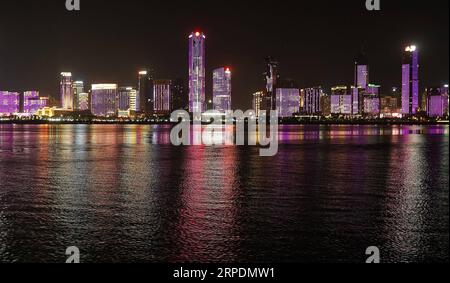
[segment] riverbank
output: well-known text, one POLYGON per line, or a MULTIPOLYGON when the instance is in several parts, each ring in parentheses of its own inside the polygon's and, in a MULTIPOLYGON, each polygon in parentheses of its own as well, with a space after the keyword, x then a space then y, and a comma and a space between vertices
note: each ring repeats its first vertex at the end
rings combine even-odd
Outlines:
MULTIPOLYGON (((383 125, 387 126, 392 125, 449 125, 449 121, 425 121, 403 120, 316 120, 314 121, 286 121, 278 123, 281 125, 383 125)), ((87 125, 93 125, 97 124, 102 125, 152 125, 173 125, 177 124, 165 121, 158 122, 152 121, 80 121, 59 121, 37 120, 0 120, 0 125, 6 125, 10 124, 15 125, 87 125)))

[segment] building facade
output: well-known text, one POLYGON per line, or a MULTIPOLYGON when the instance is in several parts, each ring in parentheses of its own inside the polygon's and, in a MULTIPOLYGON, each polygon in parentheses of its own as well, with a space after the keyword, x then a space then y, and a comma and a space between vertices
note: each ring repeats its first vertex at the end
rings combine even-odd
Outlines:
POLYGON ((101 117, 112 117, 116 115, 118 109, 117 104, 117 95, 118 89, 117 84, 92 84, 91 103, 91 111, 93 115, 101 117))
POLYGON ((380 113, 383 118, 389 118, 398 117, 401 112, 401 110, 399 106, 400 105, 398 97, 390 95, 391 96, 386 96, 380 97, 380 113))
POLYGON ((266 92, 264 97, 263 106, 264 110, 268 111, 276 109, 276 90, 278 86, 279 77, 278 68, 278 62, 272 57, 268 57, 266 60, 266 70, 265 74, 266 86, 266 92))
POLYGON ((126 111, 130 110, 131 106, 130 107, 131 97, 131 93, 133 90, 136 91, 131 87, 121 87, 118 89, 117 100, 117 105, 118 111, 126 111))
POLYGON ((84 82, 82 81, 75 81, 74 83, 73 81, 73 86, 74 104, 74 110, 79 111, 81 111, 80 106, 80 95, 84 93, 84 82))
POLYGON ((68 72, 61 72, 60 90, 61 108, 64 110, 74 110, 74 93, 72 77, 72 73, 68 72))
POLYGON ((419 52, 416 46, 412 45, 405 48, 403 55, 402 74, 402 115, 414 115, 418 113, 419 107, 419 52))
POLYGON ((0 116, 10 116, 20 111, 20 97, 19 93, 15 92, 4 91, 0 91, 0 116))
POLYGON ((232 84, 231 85, 232 76, 231 69, 227 67, 223 67, 225 68, 220 68, 213 71, 213 109, 221 112, 230 111, 232 110, 231 100, 232 84))
POLYGON ((89 93, 82 92, 77 94, 78 100, 77 110, 80 111, 86 111, 90 110, 89 95, 89 93))
POLYGON ((301 90, 301 108, 303 109, 303 113, 310 115, 320 115, 322 112, 321 102, 321 98, 324 94, 324 93, 321 87, 311 87, 313 88, 308 88, 301 90))
POLYGON ((166 114, 170 113, 172 109, 171 108, 172 103, 171 98, 172 98, 171 89, 171 84, 172 84, 171 80, 155 80, 154 83, 154 113, 159 114, 166 114))
POLYGON ((171 100, 172 104, 171 109, 174 110, 188 110, 189 106, 189 99, 188 88, 186 85, 186 81, 181 78, 177 79, 172 82, 171 91, 171 96, 172 94, 171 100))
POLYGON ((336 115, 345 115, 347 116, 352 115, 353 104, 352 103, 352 95, 348 93, 348 87, 344 86, 336 86, 331 89, 330 104, 331 102, 331 114, 336 115))
POLYGON ((193 32, 189 37, 189 112, 194 113, 203 113, 206 109, 206 92, 205 88, 206 84, 206 71, 205 44, 206 36, 201 32, 193 32))
POLYGON ((296 113, 300 113, 300 90, 297 88, 276 88, 276 110, 278 111, 279 117, 283 118, 287 118, 291 117, 296 113))
POLYGON ((139 77, 138 78, 138 97, 136 106, 138 110, 141 114, 148 115, 152 115, 154 106, 153 101, 154 96, 153 93, 153 88, 154 80, 152 75, 150 71, 146 70, 143 70, 138 73, 139 77))
POLYGON ((429 88, 426 90, 427 110, 427 116, 434 118, 442 118, 448 116, 449 102, 448 92, 448 88, 443 87, 439 87, 429 88))
POLYGON ((49 99, 45 97, 40 97, 39 92, 37 91, 27 91, 23 93, 23 108, 21 112, 26 114, 35 115, 38 111, 40 109, 47 107, 49 99))
POLYGON ((264 91, 258 91, 253 94, 252 103, 252 109, 254 110, 256 118, 257 117, 259 117, 261 113, 261 110, 265 110, 263 108, 264 95, 264 91))

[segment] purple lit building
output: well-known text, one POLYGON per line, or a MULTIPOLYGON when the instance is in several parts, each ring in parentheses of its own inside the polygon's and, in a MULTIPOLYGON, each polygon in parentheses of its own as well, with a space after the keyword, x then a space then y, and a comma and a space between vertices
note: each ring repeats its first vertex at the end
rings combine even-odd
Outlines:
POLYGON ((300 109, 300 93, 299 89, 295 88, 276 88, 276 110, 278 111, 279 117, 284 118, 292 117, 294 113, 299 113, 300 109))
POLYGON ((171 86, 172 82, 169 80, 155 80, 154 83, 154 112, 158 114, 166 114, 170 112, 171 110, 171 86))
POLYGON ((118 110, 117 103, 117 84, 92 84, 91 105, 91 111, 93 115, 101 117, 111 117, 116 115, 118 110))
POLYGON ((272 57, 267 57, 266 60, 266 70, 265 74, 266 84, 266 95, 264 96, 263 109, 267 111, 274 110, 276 109, 276 90, 279 86, 279 79, 280 79, 278 71, 278 62, 272 57))
POLYGON ((362 49, 355 61, 354 74, 354 86, 351 87, 352 105, 351 114, 355 116, 362 115, 364 107, 363 97, 366 90, 369 84, 369 70, 368 61, 362 49))
POLYGON ((118 89, 117 100, 117 106, 119 111, 128 111, 130 108, 130 97, 131 91, 134 89, 131 87, 121 87, 118 89))
POLYGON ((35 115, 38 111, 40 109, 47 107, 48 102, 48 98, 41 98, 38 91, 25 91, 23 95, 23 107, 22 112, 28 114, 35 115))
POLYGON ((213 109, 219 111, 223 112, 231 110, 231 95, 232 87, 231 83, 232 75, 230 68, 226 67, 227 68, 220 68, 213 71, 213 109))
POLYGON ((403 55, 402 76, 402 115, 413 115, 417 114, 419 106, 419 54, 418 50, 416 46, 412 45, 407 47, 406 48, 403 55))
POLYGON ((364 53, 361 51, 358 57, 355 61, 355 87, 357 88, 366 89, 369 83, 369 68, 367 59, 364 53))
POLYGON ((332 88, 331 97, 330 96, 331 104, 331 114, 336 115, 352 115, 352 95, 348 93, 348 88, 345 86, 338 86, 332 88))
POLYGON ((380 115, 380 98, 376 96, 365 96, 364 99, 364 113, 366 116, 375 117, 380 115))
POLYGON ((427 104, 427 113, 429 117, 438 118, 444 117, 448 115, 449 103, 448 90, 445 86, 442 88, 430 88, 426 90, 427 104))
POLYGON ((301 96, 303 112, 306 114, 311 115, 320 115, 322 112, 321 102, 321 98, 324 94, 324 93, 321 87, 314 87, 310 88, 307 88, 301 91, 301 96))
POLYGON ((0 91, 0 116, 10 116, 20 111, 20 97, 19 93, 15 92, 4 91, 0 91))
POLYGON ((205 68, 205 42, 206 36, 201 32, 193 32, 189 37, 189 111, 192 113, 203 113, 206 107, 205 82, 205 77, 206 73, 205 68))
POLYGON ((60 89, 61 105, 62 109, 67 110, 74 110, 74 92, 73 87, 72 74, 69 72, 64 72, 62 73, 61 74, 60 89))
POLYGON ((381 105, 380 96, 380 90, 381 86, 372 84, 368 84, 367 88, 364 94, 364 115, 367 116, 373 117, 381 115, 380 114, 381 108, 380 103, 381 105))
POLYGON ((358 115, 362 115, 364 110, 364 104, 363 99, 364 101, 364 95, 366 91, 367 90, 360 87, 357 88, 353 86, 351 87, 352 105, 352 115, 356 116, 358 115))

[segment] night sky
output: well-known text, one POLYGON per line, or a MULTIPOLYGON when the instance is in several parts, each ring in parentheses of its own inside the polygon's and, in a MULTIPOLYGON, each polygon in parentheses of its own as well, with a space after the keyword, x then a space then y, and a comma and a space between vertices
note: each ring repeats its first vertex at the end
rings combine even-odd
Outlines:
POLYGON ((381 84, 385 93, 391 86, 400 86, 402 49, 408 44, 416 44, 420 50, 421 72, 421 88, 448 83, 449 71, 449 0, 412 1, 408 0, 381 0, 382 12, 370 12, 365 9, 365 0, 266 1, 230 0, 200 1, 108 0, 81 0, 81 12, 69 12, 65 10, 65 0, 27 1, 0 1, 0 89, 21 91, 33 89, 40 90, 42 94, 57 97, 60 71, 72 71, 74 79, 92 83, 110 82, 122 85, 136 85, 137 70, 148 66, 155 70, 155 78, 166 79, 187 78, 188 52, 188 35, 193 29, 206 32, 207 95, 208 99, 212 94, 212 69, 223 66, 231 66, 233 70, 233 108, 249 108, 251 104, 251 93, 264 88, 264 58, 271 54, 279 60, 281 76, 297 81, 301 88, 320 85, 326 88, 340 84, 352 84, 354 59, 362 45, 367 54, 371 68, 371 82, 381 84))

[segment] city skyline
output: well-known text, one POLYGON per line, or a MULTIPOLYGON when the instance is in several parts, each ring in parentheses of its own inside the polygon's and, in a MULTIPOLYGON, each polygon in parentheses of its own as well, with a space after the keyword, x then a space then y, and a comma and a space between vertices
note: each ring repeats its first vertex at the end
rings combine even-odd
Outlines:
MULTIPOLYGON (((205 89, 206 81, 206 35, 198 30, 191 33, 188 38, 189 64, 188 93, 178 92, 171 80, 155 79, 153 70, 145 69, 138 72, 137 87, 121 86, 116 83, 93 83, 88 93, 84 93, 84 81, 73 81, 72 72, 61 72, 59 109, 50 103, 47 97, 43 102, 38 91, 28 91, 21 94, 16 93, 11 96, 8 92, 2 91, 0 103, 0 115, 25 116, 46 113, 46 111, 64 111, 66 115, 72 113, 90 112, 93 116, 102 117, 134 118, 167 115, 173 110, 185 109, 192 113, 202 113, 208 110, 218 110, 222 112, 232 110, 232 73, 230 67, 216 68, 213 72, 213 98, 207 102, 205 89), (188 101, 186 105, 177 105, 177 101, 188 101)), ((290 118, 303 116, 328 118, 332 117, 345 118, 403 118, 418 117, 426 113, 429 118, 442 118, 448 116, 448 84, 424 89, 425 93, 420 93, 419 82, 420 78, 419 49, 416 45, 407 45, 403 51, 401 93, 395 93, 397 88, 393 88, 390 97, 397 102, 394 104, 383 104, 381 98, 390 96, 381 93, 381 86, 371 83, 369 74, 370 66, 362 49, 354 64, 354 84, 349 87, 345 85, 333 86, 329 94, 323 92, 322 87, 318 87, 319 91, 309 88, 300 88, 295 81, 279 75, 279 63, 272 57, 266 57, 266 90, 261 93, 261 102, 255 110, 257 118, 261 110, 277 110, 280 118, 290 118)), ((251 106, 256 106, 254 94, 251 106)))
POLYGON ((297 81, 304 88, 320 85, 327 89, 340 84, 352 85, 354 80, 351 71, 352 64, 362 45, 369 61, 372 80, 387 89, 401 86, 401 75, 396 68, 403 62, 399 52, 408 44, 416 44, 421 49, 421 88, 448 84, 448 36, 448 24, 448 1, 438 1, 417 9, 417 4, 411 3, 407 5, 384 3, 385 9, 375 13, 367 11, 361 1, 341 4, 330 3, 332 8, 324 10, 316 4, 309 3, 291 10, 281 7, 273 8, 285 13, 275 18, 276 26, 268 29, 264 23, 260 26, 251 23, 242 30, 236 28, 240 19, 246 24, 258 15, 264 18, 269 12, 267 8, 245 4, 239 6, 245 16, 234 15, 227 21, 229 7, 217 12, 208 5, 201 5, 193 15, 187 15, 193 9, 180 2, 175 9, 165 9, 167 4, 155 3, 156 18, 165 18, 170 10, 170 18, 180 22, 176 28, 169 25, 153 25, 154 18, 144 25, 138 17, 147 6, 144 2, 134 0, 127 4, 107 4, 109 15, 120 15, 127 12, 136 12, 136 17, 119 27, 113 22, 101 24, 103 16, 92 13, 105 1, 95 1, 84 3, 82 11, 78 14, 61 11, 58 4, 49 4, 44 7, 32 7, 34 13, 22 23, 14 25, 5 20, 19 12, 25 15, 30 12, 20 4, 8 3, 2 11, 9 11, 2 19, 1 31, 5 42, 0 48, 0 88, 22 92, 31 89, 39 89, 43 95, 57 97, 59 87, 50 76, 68 70, 80 75, 77 79, 90 83, 114 81, 121 85, 135 85, 135 72, 146 67, 154 68, 156 77, 174 79, 187 78, 187 61, 185 49, 185 38, 193 30, 201 30, 207 35, 206 76, 206 100, 212 99, 212 71, 221 66, 234 66, 233 103, 237 108, 251 108, 251 94, 265 87, 261 71, 264 67, 264 57, 273 56, 280 64, 280 75, 297 81), (27 21, 39 19, 37 27, 53 26, 45 34, 35 28, 25 28, 27 21), (308 29, 303 27, 305 21, 314 19, 314 15, 323 15, 323 22, 308 29), (349 15, 349 19, 335 26, 331 24, 339 12, 345 10, 349 15), (290 16, 295 12, 306 17, 294 21, 290 16), (386 27, 394 23, 396 28, 386 33, 386 27), (412 12, 407 16, 395 12, 401 11, 412 12), (25 39, 36 44, 27 47, 25 39), (66 44, 73 41, 77 42, 76 47, 66 44), (62 32, 65 26, 70 33, 62 32), (125 38, 117 43, 111 43, 121 38, 125 38), (14 50, 13 54, 7 50, 14 50))

